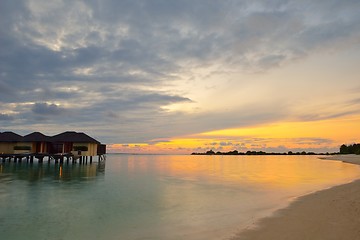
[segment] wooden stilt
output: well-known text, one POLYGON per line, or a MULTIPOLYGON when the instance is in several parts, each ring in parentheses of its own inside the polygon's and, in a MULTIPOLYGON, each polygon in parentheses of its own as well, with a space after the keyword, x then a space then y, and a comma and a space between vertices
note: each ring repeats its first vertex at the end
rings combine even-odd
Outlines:
POLYGON ((103 160, 104 159, 102 155, 90 156, 78 156, 78 158, 75 158, 74 155, 70 154, 65 154, 61 155, 55 154, 34 153, 31 153, 27 154, 0 154, 0 162, 8 162, 21 163, 23 160, 30 164, 34 163, 34 159, 40 164, 41 164, 45 161, 47 161, 49 165, 53 159, 56 165, 57 163, 63 164, 66 160, 66 164, 71 164, 69 163, 75 164, 77 163, 77 159, 79 159, 79 163, 84 165, 89 163, 92 164, 94 158, 98 157, 99 161, 99 162, 103 160))

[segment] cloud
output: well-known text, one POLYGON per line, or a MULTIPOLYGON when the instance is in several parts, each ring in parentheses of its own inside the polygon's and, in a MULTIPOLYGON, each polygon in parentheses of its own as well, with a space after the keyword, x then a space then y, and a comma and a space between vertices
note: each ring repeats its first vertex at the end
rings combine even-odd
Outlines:
POLYGON ((0 121, 9 121, 14 120, 14 116, 7 114, 0 113, 0 121))
POLYGON ((220 146, 233 146, 233 143, 231 142, 220 142, 220 146))
POLYGON ((331 139, 321 138, 295 138, 293 139, 288 139, 291 141, 297 144, 302 145, 318 145, 331 144, 335 142, 331 139))
POLYGON ((34 113, 40 115, 58 115, 62 114, 65 110, 66 109, 62 108, 55 104, 41 103, 36 103, 32 105, 31 111, 34 113))
POLYGON ((111 119, 117 119, 119 117, 115 112, 111 111, 107 111, 105 114, 105 116, 111 119))
POLYGON ((356 105, 360 104, 360 98, 355 98, 357 99, 353 99, 349 101, 349 104, 354 105, 352 104, 356 105))
MULTIPOLYGON (((191 79, 200 79, 205 82, 216 72, 223 73, 217 81, 219 85, 225 84, 227 75, 234 72, 251 73, 267 72, 305 58, 317 51, 336 51, 356 45, 360 35, 359 2, 350 0, 340 1, 222 1, 218 0, 202 1, 117 1, 113 0, 68 2, 64 1, 15 1, 5 0, 1 2, 0 15, 0 102, 6 112, 16 112, 12 116, 26 128, 51 128, 45 124, 66 125, 85 131, 93 131, 112 142, 148 141, 155 138, 161 138, 231 127, 249 126, 286 118, 291 108, 284 103, 275 108, 271 105, 279 102, 266 103, 259 101, 226 111, 222 109, 203 110, 190 113, 166 112, 163 108, 172 104, 192 104, 197 100, 189 96, 190 90, 177 90, 185 78, 191 85, 191 79), (35 125, 34 117, 44 117, 49 121, 41 125, 35 125)), ((317 119, 325 117, 306 115, 302 118, 317 119)), ((326 117, 341 116, 342 113, 330 113, 326 117)), ((351 114, 350 110, 342 114, 351 114)), ((199 93, 207 90, 199 89, 199 93)), ((1 118, 12 117, 3 115, 1 118)))
POLYGON ((0 82, 0 98, 1 100, 5 100, 10 97, 12 92, 14 91, 11 87, 6 84, 2 82, 0 82))

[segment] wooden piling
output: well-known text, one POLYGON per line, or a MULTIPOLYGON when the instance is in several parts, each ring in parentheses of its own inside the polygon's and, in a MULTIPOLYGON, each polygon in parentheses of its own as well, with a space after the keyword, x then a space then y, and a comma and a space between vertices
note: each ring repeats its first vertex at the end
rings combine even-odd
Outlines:
MULTIPOLYGON (((0 154, 0 162, 9 162, 9 164, 12 160, 14 163, 21 163, 22 161, 23 160, 30 164, 34 163, 34 160, 40 164, 47 160, 47 161, 49 165, 53 159, 57 165, 60 161, 60 164, 63 164, 65 160, 68 165, 71 160, 72 164, 76 164, 77 163, 77 159, 74 155, 70 154, 50 154, 34 153, 30 153, 28 154, 0 154)), ((84 164, 84 165, 89 163, 92 164, 93 160, 93 156, 78 156, 79 162, 79 164, 84 164)), ((98 162, 105 160, 104 156, 102 155, 98 155, 98 162)))

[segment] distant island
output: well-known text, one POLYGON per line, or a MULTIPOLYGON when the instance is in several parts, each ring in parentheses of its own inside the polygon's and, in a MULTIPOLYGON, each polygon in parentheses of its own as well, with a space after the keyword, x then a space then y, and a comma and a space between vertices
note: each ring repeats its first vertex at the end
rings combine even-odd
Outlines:
POLYGON ((190 155, 325 155, 336 154, 334 153, 323 153, 305 152, 306 151, 298 152, 294 152, 290 151, 286 153, 285 151, 284 153, 272 152, 270 153, 262 151, 255 151, 239 152, 236 150, 231 151, 227 152, 221 152, 219 151, 215 152, 212 150, 210 150, 203 153, 199 153, 195 152, 190 155))
POLYGON ((272 152, 270 153, 262 151, 254 151, 240 152, 236 150, 231 151, 227 152, 222 152, 218 151, 216 152, 212 150, 211 150, 201 153, 194 152, 190 155, 326 155, 347 154, 360 154, 360 144, 358 143, 356 144, 345 145, 345 144, 341 145, 340 150, 339 152, 329 153, 325 153, 305 152, 306 151, 298 152, 294 152, 290 151, 281 153, 277 152, 272 152))

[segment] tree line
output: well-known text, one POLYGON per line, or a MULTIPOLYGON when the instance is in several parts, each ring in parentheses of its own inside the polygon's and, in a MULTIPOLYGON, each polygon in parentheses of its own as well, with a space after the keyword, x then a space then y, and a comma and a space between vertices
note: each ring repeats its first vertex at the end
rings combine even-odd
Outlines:
POLYGON ((324 153, 304 152, 306 151, 298 152, 294 152, 290 151, 282 153, 275 152, 267 153, 269 152, 259 151, 254 151, 240 152, 236 150, 231 151, 227 152, 219 152, 221 151, 216 152, 212 150, 200 153, 196 152, 192 153, 192 155, 325 155, 346 154, 360 154, 360 143, 356 143, 354 144, 347 145, 345 144, 341 145, 340 150, 339 152, 329 153, 324 153))
MULTIPOLYGON (((286 153, 287 152, 282 153, 276 152, 272 152, 270 153, 262 151, 255 151, 239 152, 236 150, 231 151, 227 152, 223 152, 217 151, 219 152, 215 152, 212 150, 207 151, 202 153, 195 152, 191 154, 194 155, 325 155, 323 154, 317 154, 313 152, 304 152, 306 151, 298 152, 294 152, 290 151, 286 153)), ((325 153, 328 154, 330 153, 325 153)))
POLYGON ((355 144, 345 145, 346 144, 341 145, 340 150, 340 154, 360 154, 360 143, 355 144))

